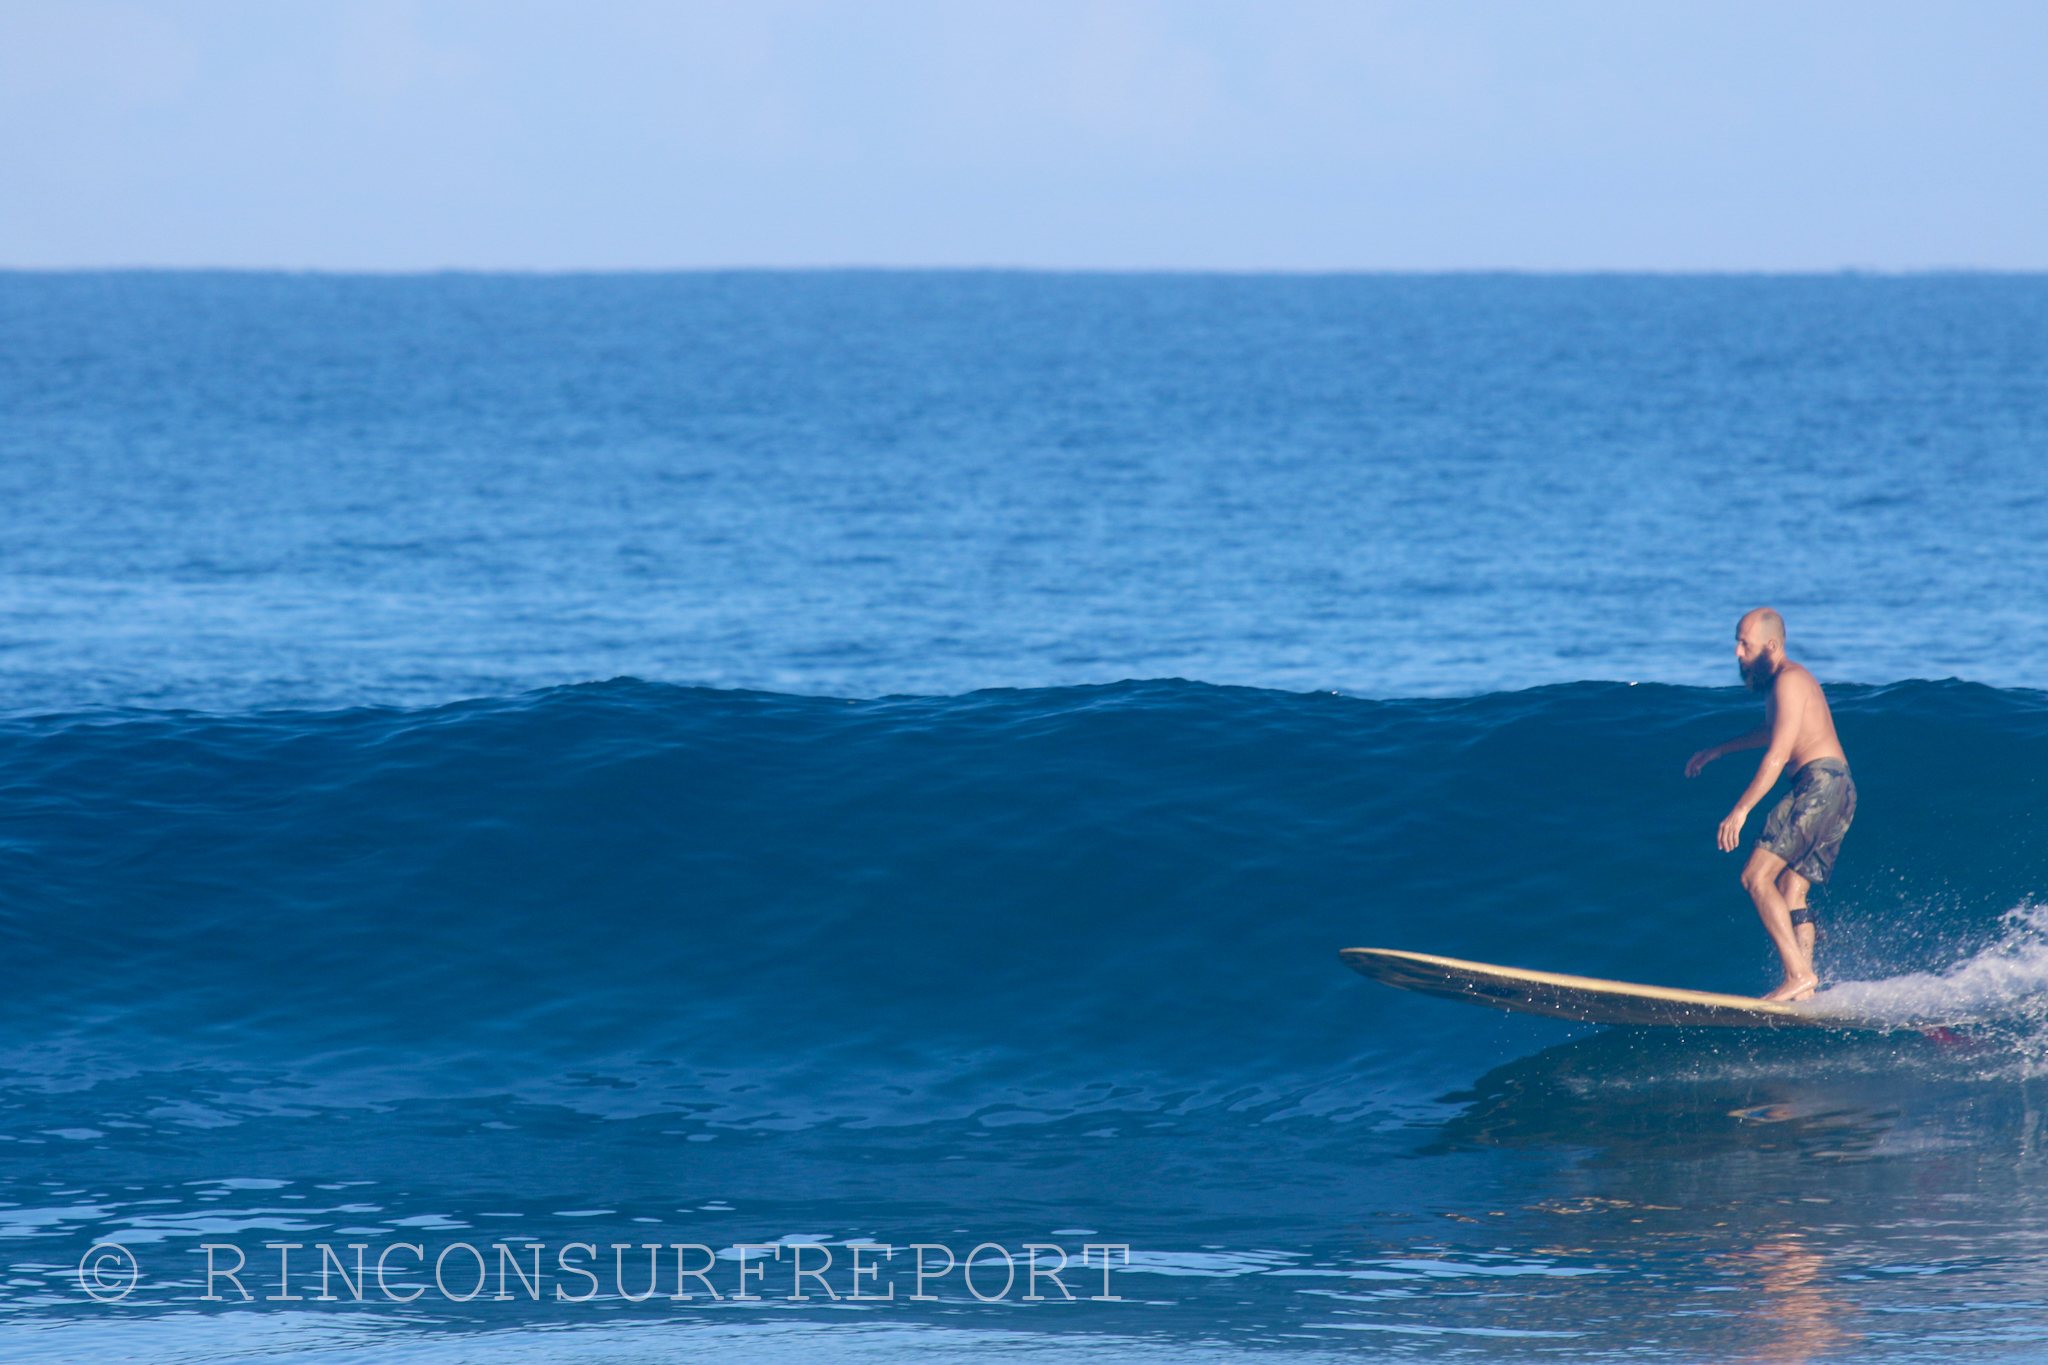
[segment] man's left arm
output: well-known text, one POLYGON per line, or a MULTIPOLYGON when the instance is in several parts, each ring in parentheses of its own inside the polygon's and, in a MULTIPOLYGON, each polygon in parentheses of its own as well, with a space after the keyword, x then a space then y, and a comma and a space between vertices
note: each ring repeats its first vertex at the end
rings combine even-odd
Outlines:
POLYGON ((1747 816, 1771 789, 1789 759, 1797 736, 1805 702, 1804 693, 1794 685, 1796 679, 1781 675, 1774 687, 1774 715, 1770 742, 1753 778, 1718 829, 1717 846, 1724 852, 1737 850, 1747 816))

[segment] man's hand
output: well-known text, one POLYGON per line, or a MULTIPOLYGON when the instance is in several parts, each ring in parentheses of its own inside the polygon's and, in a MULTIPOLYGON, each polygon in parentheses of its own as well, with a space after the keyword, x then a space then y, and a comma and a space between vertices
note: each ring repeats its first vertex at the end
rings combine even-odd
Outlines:
POLYGON ((1719 849, 1724 852, 1732 852, 1738 848, 1742 829, 1748 813, 1747 809, 1738 806, 1719 825, 1717 839, 1719 849))
POLYGON ((1706 765, 1720 756, 1719 745, 1711 748, 1701 750, 1692 755, 1685 766, 1685 777, 1690 778, 1696 777, 1706 765))

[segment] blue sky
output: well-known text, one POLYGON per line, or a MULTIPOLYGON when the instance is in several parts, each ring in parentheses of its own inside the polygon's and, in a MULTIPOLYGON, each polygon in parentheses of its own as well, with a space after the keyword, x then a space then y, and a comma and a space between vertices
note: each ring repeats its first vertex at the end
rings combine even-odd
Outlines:
POLYGON ((0 0, 0 266, 164 265, 396 270, 445 268, 581 269, 831 265, 1219 269, 2048 269, 2048 3, 1665 2, 1206 3, 1165 0, 749 0, 742 4, 634 0, 0 0))

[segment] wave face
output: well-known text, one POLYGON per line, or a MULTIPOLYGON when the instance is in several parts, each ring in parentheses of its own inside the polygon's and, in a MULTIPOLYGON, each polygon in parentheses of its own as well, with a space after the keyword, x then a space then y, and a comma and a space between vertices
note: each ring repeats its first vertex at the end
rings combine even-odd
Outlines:
MULTIPOLYGON (((1741 693, 1593 683, 1464 700, 1389 702, 1163 682, 863 703, 616 682, 419 711, 94 717, 13 723, 8 743, 10 955, 23 981, 2 1006, 16 1022, 161 1059, 231 1055, 283 1066, 438 1066, 454 1057, 670 1057, 774 1068, 801 1054, 824 1074, 890 1076, 906 1059, 988 1055, 992 1075, 1028 1080, 1146 1072, 1229 1086, 1356 1066, 1389 1013, 1416 1007, 1332 972, 1332 950, 1357 942, 1742 993, 1770 984, 1767 950, 1710 832, 1749 767, 1731 758, 1691 784, 1673 775, 1686 752, 1754 719, 1741 693)), ((2041 696, 1951 683, 1836 689, 1864 798, 1850 858, 1826 895, 1827 968, 1837 982, 1919 968, 1920 980, 1983 948, 1928 1009, 1980 1018, 2032 981, 2044 855, 2034 838, 2048 709, 2041 696)))
MULTIPOLYGON (((1335 950, 1387 945, 1554 970, 1753 994, 1771 982, 1769 951, 1712 831, 1749 770, 1738 756, 1686 782, 1685 755, 1754 722, 1741 691, 1589 683, 1457 700, 1385 701, 1163 682, 855 702, 616 681, 427 709, 233 714, 106 712, 5 722, 5 1126, 19 1189, 62 1184, 71 1198, 0 1211, 64 1272, 94 1236, 172 1254, 233 1206, 243 1227, 305 1230, 300 1242, 457 1227, 639 1241, 649 1220, 672 1242, 787 1237, 1024 1241, 1080 1226, 1140 1246, 1149 1298, 1088 1324, 1127 1342, 1255 1338, 1315 1307, 1327 1340, 1389 1322, 1440 1333, 1568 1332, 1623 1280, 1652 1296, 1752 1276, 1770 1304, 1810 1256, 1881 1268, 1899 1252, 1767 1218, 1779 1199, 1860 1200, 1874 1219, 1941 1187, 1984 1256, 2044 1212, 2025 1184, 2048 974, 2040 933, 2048 696, 1948 682, 1830 689, 1863 798, 1824 910, 1823 973, 1860 1007, 1978 1028, 1855 1039, 1590 1030, 1404 995, 1353 977, 1335 950), (1501 1324, 1457 1296, 1506 1265, 1576 1287, 1501 1324), (1617 1211, 1640 1207, 1693 1249, 1678 1261, 1617 1211)), ((1883 1305, 1841 1287, 1819 1316, 1838 1337, 1883 1305)), ((1702 1355, 1756 1345, 1733 1329, 1689 1339, 1702 1355)), ((111 1331, 74 1304, 71 1331, 111 1331)))

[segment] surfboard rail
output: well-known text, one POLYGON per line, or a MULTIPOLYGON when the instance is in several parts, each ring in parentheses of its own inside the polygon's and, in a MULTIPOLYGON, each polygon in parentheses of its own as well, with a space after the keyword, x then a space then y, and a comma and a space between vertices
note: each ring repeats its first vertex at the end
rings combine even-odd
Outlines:
POLYGON ((1813 1008, 1747 997, 1530 970, 1395 949, 1347 947, 1339 956, 1362 975, 1397 988, 1497 1009, 1595 1023, 1650 1026, 1888 1030, 1894 1025, 1826 1013, 1813 1008))

